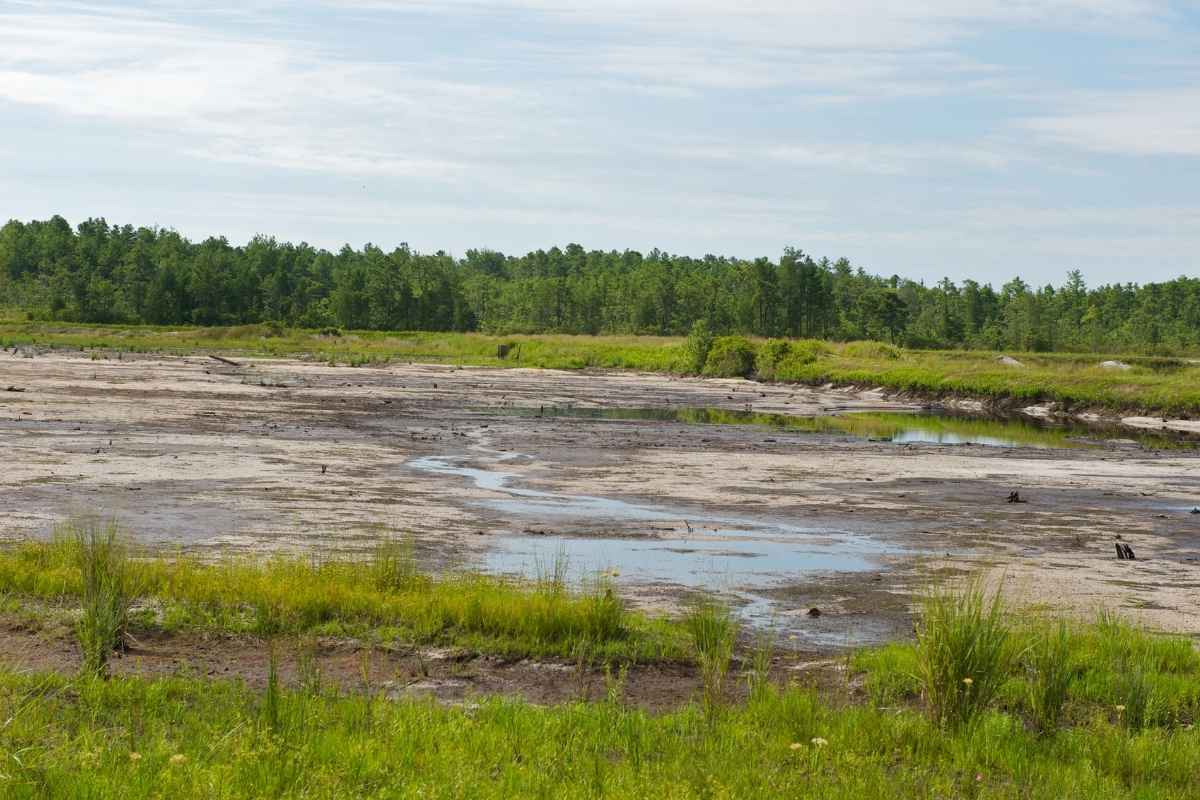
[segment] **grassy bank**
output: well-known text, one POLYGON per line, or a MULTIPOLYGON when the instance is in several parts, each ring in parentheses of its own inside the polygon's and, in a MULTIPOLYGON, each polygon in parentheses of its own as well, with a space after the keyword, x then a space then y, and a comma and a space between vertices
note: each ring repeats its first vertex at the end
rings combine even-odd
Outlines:
POLYGON ((480 652, 517 656, 577 656, 584 647, 589 658, 605 661, 639 661, 687 658, 689 651, 681 627, 628 611, 601 575, 579 590, 564 583, 565 564, 549 565, 545 577, 529 584, 467 572, 434 575, 420 570, 404 541, 379 546, 369 559, 358 561, 289 557, 267 559, 227 558, 212 562, 127 551, 120 539, 108 539, 110 531, 69 525, 51 542, 31 542, 0 551, 0 596, 12 612, 24 606, 57 609, 64 620, 95 606, 96 595, 131 609, 127 619, 108 623, 108 629, 169 631, 194 630, 253 635, 300 634, 359 637, 381 642, 454 644, 480 652), (100 560, 102 577, 88 581, 100 560), (106 548, 117 548, 117 556, 109 557, 106 548))
MULTIPOLYGON (((1053 627, 1010 633, 996 699, 956 723, 930 714, 920 698, 930 649, 924 642, 859 653, 853 664, 870 688, 867 700, 825 695, 803 686, 758 682, 744 705, 716 707, 699 702, 661 716, 626 706, 617 681, 605 702, 542 707, 491 697, 452 708, 421 700, 399 700, 314 685, 289 690, 273 682, 256 692, 238 682, 189 678, 146 680, 0 674, 0 794, 7 798, 343 798, 443 797, 890 798, 1194 798, 1200 790, 1200 731, 1194 728, 1199 661, 1188 642, 1156 639, 1113 623, 1070 629, 1065 650, 1056 650, 1053 627), (1047 716, 1047 702, 1059 704, 1060 714, 1047 716)), ((995 662, 974 662, 977 677, 970 686, 950 671, 933 679, 953 682, 963 694, 974 690, 995 662)))
POLYGON ((998 353, 971 351, 912 351, 872 342, 755 341, 733 336, 711 342, 699 355, 689 340, 649 337, 521 336, 439 333, 396 333, 286 330, 264 325, 223 328, 181 328, 82 326, 10 321, 0 324, 0 347, 26 345, 88 349, 97 359, 123 352, 185 354, 204 352, 310 358, 341 365, 360 366, 402 361, 513 367, 628 369, 680 373, 698 372, 712 376, 755 375, 772 380, 821 384, 876 386, 933 397, 960 396, 1014 404, 1056 402, 1065 407, 1186 414, 1200 412, 1200 365, 1186 360, 1100 354, 1012 354, 1021 366, 1000 363, 998 353), (1105 360, 1123 360, 1130 369, 1102 368, 1105 360))
POLYGON ((365 678, 360 688, 322 682, 319 671, 284 687, 274 655, 262 690, 238 680, 190 677, 110 677, 85 665, 79 676, 18 674, 0 664, 0 796, 7 798, 324 798, 463 797, 872 798, 1193 798, 1200 787, 1200 655, 1191 641, 1142 632, 1109 615, 1087 625, 1020 616, 975 584, 958 591, 933 590, 920 601, 916 640, 852 653, 842 683, 822 682, 822 692, 800 684, 764 638, 735 656, 736 627, 719 603, 700 603, 680 622, 654 624, 626 613, 596 612, 609 594, 570 594, 555 583, 521 587, 477 578, 467 587, 416 572, 407 552, 389 547, 367 562, 318 565, 295 561, 214 564, 130 558, 111 530, 76 527, 75 536, 0 553, 0 591, 10 599, 51 598, 83 607, 77 628, 80 646, 116 612, 158 601, 157 620, 127 623, 253 630, 267 636, 328 625, 397 625, 413 636, 412 619, 454 618, 453 626, 426 635, 556 653, 568 642, 592 641, 626 656, 639 652, 633 642, 672 642, 698 664, 705 684, 690 704, 656 716, 625 702, 622 671, 610 675, 606 700, 541 707, 510 699, 479 697, 459 706, 381 694, 365 678), (732 703, 723 688, 736 681, 747 683, 746 702, 732 703), (463 596, 476 613, 454 615, 463 596), (473 593, 482 586, 495 604, 473 593))

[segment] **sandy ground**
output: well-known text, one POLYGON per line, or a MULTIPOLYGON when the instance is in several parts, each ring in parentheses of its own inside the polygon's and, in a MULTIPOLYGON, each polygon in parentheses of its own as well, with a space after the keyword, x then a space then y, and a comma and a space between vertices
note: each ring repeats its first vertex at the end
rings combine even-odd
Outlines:
MULTIPOLYGON (((1150 451, 1129 443, 1079 450, 907 445, 745 426, 690 426, 672 422, 516 417, 487 411, 504 406, 713 407, 795 414, 914 408, 879 394, 762 385, 746 381, 677 379, 664 376, 397 365, 386 368, 338 368, 296 361, 245 359, 238 368, 203 357, 97 360, 56 354, 26 359, 0 354, 0 539, 47 536, 58 521, 77 514, 113 515, 145 542, 202 552, 359 551, 396 532, 412 533, 430 566, 477 565, 509 540, 536 535, 609 538, 616 547, 650 537, 672 542, 691 533, 691 520, 726 516, 801 526, 814 532, 848 532, 884 547, 870 569, 851 572, 779 569, 760 594, 770 597, 773 617, 803 641, 834 645, 908 634, 911 593, 940 576, 983 570, 1003 576, 1014 601, 1086 615, 1107 607, 1157 629, 1200 634, 1200 516, 1186 513, 1200 502, 1200 458, 1188 451, 1150 451), (662 520, 544 516, 538 508, 514 512, 509 495, 462 477, 413 469, 413 460, 431 457, 511 476, 508 487, 611 499, 667 510, 662 520), (1138 561, 1117 561, 1113 545, 1117 536, 1134 547, 1138 561), (1004 498, 1015 489, 1028 502, 1008 505, 1004 498)), ((621 575, 622 592, 641 605, 675 607, 686 592, 669 582, 629 585, 621 575)))

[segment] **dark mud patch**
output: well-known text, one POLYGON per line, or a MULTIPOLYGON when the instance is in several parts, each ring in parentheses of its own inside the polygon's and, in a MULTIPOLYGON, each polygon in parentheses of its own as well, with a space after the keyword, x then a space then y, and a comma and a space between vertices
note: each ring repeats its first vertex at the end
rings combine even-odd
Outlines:
MULTIPOLYGON (((173 633, 137 633, 136 640, 123 654, 115 654, 109 665, 112 675, 148 678, 181 677, 239 681, 254 691, 265 691, 274 657, 280 681, 289 688, 319 688, 346 693, 365 693, 395 699, 427 697, 446 704, 468 704, 487 697, 506 696, 543 706, 615 698, 626 704, 652 712, 671 711, 698 699, 703 686, 696 666, 685 663, 636 664, 620 667, 550 659, 515 659, 480 654, 454 648, 369 646, 357 640, 332 638, 264 640, 256 637, 173 633)), ((0 618, 0 665, 10 670, 76 675, 81 662, 74 638, 65 630, 36 630, 16 620, 0 618)), ((798 681, 832 690, 845 686, 844 665, 835 660, 812 661, 813 655, 793 652, 773 658, 770 678, 779 683, 798 681)), ((737 674, 748 666, 735 659, 734 672, 727 684, 726 700, 738 703, 746 698, 746 682, 737 674)))

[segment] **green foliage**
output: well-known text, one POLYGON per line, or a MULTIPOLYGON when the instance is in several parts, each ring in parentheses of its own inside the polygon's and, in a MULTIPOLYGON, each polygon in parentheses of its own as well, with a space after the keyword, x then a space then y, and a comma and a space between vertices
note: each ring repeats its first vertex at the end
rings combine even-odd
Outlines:
POLYGON ((1024 659, 1029 675, 1028 702, 1033 719, 1038 728, 1043 731, 1053 730, 1059 724, 1066 703, 1073 674, 1071 664, 1071 637, 1065 621, 1060 623, 1038 638, 1034 644, 1026 650, 1024 659))
POLYGON ((754 372, 759 380, 775 380, 777 376, 777 369, 780 364, 791 355, 791 343, 785 340, 769 339, 760 344, 755 355, 754 372))
POLYGON ((703 370, 706 363, 715 338, 707 320, 702 319, 696 321, 693 325, 684 346, 685 370, 692 374, 700 374, 703 370))
POLYGON ((761 699, 770 690, 771 682, 771 669, 775 654, 775 638, 773 633, 769 628, 756 631, 750 653, 748 667, 746 674, 748 692, 752 701, 761 699))
POLYGON ((118 539, 104 536, 96 548, 67 538, 0 551, 0 594, 52 602, 85 602, 97 608, 96 643, 109 642, 125 622, 111 622, 127 604, 115 588, 93 593, 86 581, 94 563, 100 587, 138 587, 142 597, 155 601, 160 611, 150 619, 138 619, 140 625, 162 629, 194 629, 273 636, 277 634, 366 635, 420 642, 456 644, 499 654, 569 656, 582 641, 598 660, 645 660, 682 658, 688 653, 680 627, 627 611, 607 581, 598 578, 573 591, 559 581, 541 581, 532 584, 464 572, 436 575, 419 571, 406 541, 384 543, 368 561, 324 560, 279 556, 264 560, 230 558, 207 564, 188 558, 147 557, 124 562, 118 539), (90 555, 108 553, 105 561, 90 555))
POLYGON ((131 600, 131 571, 126 547, 120 539, 115 522, 102 526, 93 520, 60 527, 59 536, 66 537, 73 547, 75 564, 79 574, 81 614, 76 627, 78 640, 82 653, 82 668, 85 674, 100 677, 106 676, 108 660, 111 653, 122 646, 129 622, 129 607, 131 600))
POLYGON ((867 360, 896 360, 902 358, 902 351, 897 347, 891 344, 874 341, 853 341, 844 345, 841 350, 844 355, 851 358, 867 360))
POLYGON ((6 723, 0 727, 0 795, 9 800, 132 800, 212 798, 436 798, 689 798, 832 797, 844 800, 904 800, 915 797, 989 798, 996 800, 1188 800, 1196 796, 1200 729, 1134 731, 1101 720, 1039 736, 1005 713, 985 712, 971 728, 943 729, 907 709, 878 710, 833 702, 806 688, 766 689, 747 703, 713 715, 693 706, 654 715, 614 702, 541 707, 501 698, 477 698, 467 705, 441 705, 429 700, 288 689, 279 683, 258 692, 238 682, 196 678, 77 680, 0 671, 0 705, 6 723))
POLYGON ((730 665, 737 636, 737 626, 728 607, 714 598, 706 596, 693 602, 684 619, 684 625, 691 637, 703 682, 705 707, 713 710, 723 702, 724 684, 730 665))
POLYGON ((755 358, 755 347, 749 340, 740 336, 716 337, 708 354, 702 374, 708 377, 748 377, 754 372, 755 358))
MULTIPOLYGON (((217 237, 194 243, 167 229, 111 225, 103 219, 89 219, 74 227, 58 216, 42 221, 10 221, 0 229, 0 308, 38 319, 93 323, 293 326, 312 329, 458 331, 495 333, 646 334, 683 336, 702 320, 714 334, 850 340, 878 339, 913 348, 960 348, 1027 351, 1122 350, 1163 357, 1200 350, 1200 277, 1139 286, 1126 283, 1087 288, 1078 272, 1068 273, 1062 286, 1035 289, 1016 278, 998 289, 971 280, 933 284, 869 274, 846 260, 816 259, 789 247, 777 261, 710 256, 700 259, 655 252, 586 251, 576 244, 514 256, 471 249, 458 260, 442 252, 423 254, 402 246, 388 253, 372 245, 333 252, 259 236, 239 247, 217 237)), ((685 371, 700 372, 707 359, 681 359, 685 371)))
POLYGON ((1009 627, 1004 618, 1004 607, 998 589, 989 599, 981 585, 975 581, 960 591, 933 589, 922 599, 920 620, 917 631, 917 673, 930 716, 937 724, 954 727, 968 723, 991 704, 1007 677, 1014 657, 1009 627))
POLYGON ((917 698, 921 691, 920 669, 917 648, 911 643, 894 642, 879 647, 856 650, 851 655, 851 665, 864 676, 864 684, 871 701, 878 707, 893 707, 917 698))
MULTIPOLYGON (((997 353, 962 351, 897 351, 889 345, 832 344, 810 340, 791 340, 788 357, 776 367, 776 380, 802 383, 871 386, 935 396, 973 396, 994 402, 1001 408, 1019 404, 1054 402, 1062 406, 1179 414, 1200 413, 1200 363, 1147 361, 1123 354, 1016 354, 1026 368, 1012 368, 996 362, 997 353), (1101 369, 1098 364, 1112 358, 1133 364, 1130 370, 1101 369)), ((209 352, 276 357, 307 357, 335 364, 385 365, 389 360, 563 369, 605 368, 677 373, 687 362, 685 341, 673 338, 545 335, 496 337, 470 333, 405 333, 359 332, 332 339, 317 332, 291 330, 284 337, 247 336, 232 339, 229 328, 169 328, 114 326, 86 326, 12 322, 0 324, 0 347, 26 346, 85 349, 96 359, 119 358, 122 352, 187 354, 209 352), (520 347, 520 359, 497 359, 497 345, 511 342, 520 347)))
MULTIPOLYGON (((803 374, 805 369, 819 360, 833 354, 830 346, 822 341, 807 339, 788 341, 786 351, 776 357, 765 373, 760 366, 758 370, 759 377, 765 380, 793 381, 803 374)), ((760 360, 771 360, 770 358, 764 359, 760 350, 760 360)), ((777 348, 776 353, 783 348, 777 348)))
MULTIPOLYGON (((1031 618, 1009 629, 1009 652, 1021 654, 1010 662, 993 704, 1028 721, 1030 729, 1047 736, 1068 726, 1088 726, 1098 719, 1134 731, 1192 725, 1200 718, 1200 653, 1187 638, 1157 635, 1138 629, 1109 614, 1096 624, 1086 625, 1031 618)), ((851 664, 860 673, 873 704, 888 708, 915 702, 924 689, 923 644, 896 643, 854 652, 851 664)))
POLYGON ((403 591, 426 587, 429 579, 422 574, 417 563, 413 541, 409 538, 391 538, 376 545, 371 563, 372 579, 376 588, 383 591, 403 591))

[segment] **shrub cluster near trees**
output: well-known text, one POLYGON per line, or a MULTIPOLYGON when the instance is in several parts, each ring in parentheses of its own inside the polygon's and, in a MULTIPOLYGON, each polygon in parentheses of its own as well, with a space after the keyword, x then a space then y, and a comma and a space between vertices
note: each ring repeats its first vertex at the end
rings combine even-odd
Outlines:
POLYGON ((1086 286, 1079 271, 1068 272, 1062 285, 1036 288, 1016 278, 997 289, 974 281, 925 283, 871 274, 845 260, 817 259, 797 249, 786 249, 778 260, 675 256, 659 251, 587 251, 577 244, 514 256, 488 250, 469 250, 462 256, 418 253, 404 244, 388 253, 373 245, 331 251, 261 236, 240 247, 218 237, 195 243, 170 230, 112 225, 92 218, 74 227, 57 215, 46 221, 11 221, 0 229, 0 306, 27 310, 34 318, 84 322, 218 325, 272 322, 311 328, 547 333, 687 335, 700 320, 712 334, 845 340, 875 339, 912 347, 1170 352, 1200 348, 1200 278, 1184 277, 1162 283, 1086 286))

